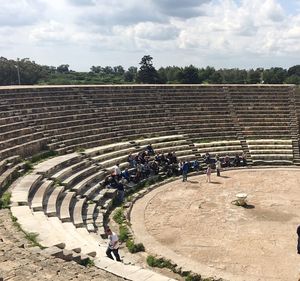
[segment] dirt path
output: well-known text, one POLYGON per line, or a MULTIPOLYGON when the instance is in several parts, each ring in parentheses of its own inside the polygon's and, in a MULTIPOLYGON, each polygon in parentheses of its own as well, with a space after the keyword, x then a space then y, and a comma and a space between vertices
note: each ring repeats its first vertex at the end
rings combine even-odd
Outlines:
POLYGON ((132 211, 131 222, 135 234, 150 253, 160 254, 187 268, 204 275, 222 277, 229 280, 269 281, 280 280, 298 280, 300 269, 300 257, 296 253, 296 246, 297 240, 296 229, 300 222, 300 170, 294 169, 252 169, 254 170, 231 171, 222 173, 222 177, 212 176, 212 183, 206 183, 204 176, 191 177, 187 183, 183 183, 179 180, 165 185, 155 190, 136 202, 132 211), (244 192, 248 194, 248 201, 250 208, 237 207, 231 204, 238 192, 244 192))

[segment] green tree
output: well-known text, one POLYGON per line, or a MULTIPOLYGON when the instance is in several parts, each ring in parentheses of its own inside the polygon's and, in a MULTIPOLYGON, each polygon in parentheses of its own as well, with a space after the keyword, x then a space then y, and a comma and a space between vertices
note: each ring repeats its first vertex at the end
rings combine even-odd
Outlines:
POLYGON ((264 83, 271 84, 282 84, 285 80, 287 77, 287 70, 283 69, 284 68, 274 67, 276 68, 271 68, 263 71, 263 79, 264 83))
POLYGON ((204 68, 199 69, 198 74, 199 78, 199 82, 202 83, 207 83, 212 75, 216 72, 215 68, 208 66, 204 69, 204 68))
POLYGON ((123 67, 120 65, 116 66, 115 67, 114 65, 113 70, 116 75, 121 75, 119 76, 124 75, 125 71, 123 67))
POLYGON ((252 69, 248 70, 247 77, 247 83, 252 84, 262 83, 261 82, 261 80, 263 69, 258 68, 255 70, 252 69))
POLYGON ((178 74, 178 80, 181 82, 179 83, 188 84, 196 84, 200 82, 199 76, 198 73, 198 69, 192 65, 189 66, 184 68, 183 71, 178 74))
POLYGON ((296 75, 300 77, 300 65, 296 65, 291 67, 288 69, 288 74, 289 76, 296 75))
POLYGON ((63 64, 57 67, 57 72, 60 73, 69 73, 69 65, 67 64, 63 64))
POLYGON ((137 74, 137 67, 132 66, 130 67, 129 67, 127 71, 124 74, 124 80, 127 82, 134 82, 136 80, 137 74))
POLYGON ((208 80, 208 83, 217 84, 221 84, 223 81, 222 76, 220 72, 221 71, 216 71, 211 75, 210 76, 208 80))
POLYGON ((137 82, 144 83, 152 84, 159 83, 159 77, 158 73, 154 67, 152 62, 153 58, 149 55, 145 55, 141 60, 139 70, 137 74, 137 82))

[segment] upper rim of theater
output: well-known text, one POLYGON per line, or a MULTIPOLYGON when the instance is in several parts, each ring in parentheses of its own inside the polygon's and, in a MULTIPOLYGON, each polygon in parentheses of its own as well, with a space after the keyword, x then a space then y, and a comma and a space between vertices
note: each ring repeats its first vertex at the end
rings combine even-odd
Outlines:
POLYGON ((183 87, 204 87, 202 88, 209 87, 250 87, 295 87, 298 85, 292 84, 102 84, 100 85, 97 84, 93 85, 16 85, 4 86, 0 86, 0 90, 5 89, 32 89, 55 88, 111 88, 111 87, 115 88, 119 88, 123 87, 128 88, 142 88, 146 87, 157 88, 159 87, 164 88, 170 88, 174 87, 178 88, 183 87))

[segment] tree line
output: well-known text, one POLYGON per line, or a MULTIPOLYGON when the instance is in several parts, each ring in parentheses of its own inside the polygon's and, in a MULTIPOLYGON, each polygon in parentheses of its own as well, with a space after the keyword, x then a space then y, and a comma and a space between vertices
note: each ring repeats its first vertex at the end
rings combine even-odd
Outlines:
POLYGON ((121 65, 117 66, 92 66, 89 72, 78 72, 71 70, 69 64, 63 64, 56 67, 53 66, 41 65, 27 58, 15 60, 0 57, 0 85, 16 85, 21 84, 26 85, 41 84, 45 85, 80 84, 124 84, 129 83, 168 84, 253 84, 263 83, 268 84, 300 84, 300 65, 296 65, 286 69, 279 67, 274 67, 267 69, 262 68, 250 69, 240 69, 236 68, 228 69, 218 69, 208 66, 204 68, 198 68, 192 65, 183 67, 173 66, 161 67, 157 70, 153 65, 153 58, 149 55, 145 55, 141 60, 138 67, 134 66, 124 69, 121 65))

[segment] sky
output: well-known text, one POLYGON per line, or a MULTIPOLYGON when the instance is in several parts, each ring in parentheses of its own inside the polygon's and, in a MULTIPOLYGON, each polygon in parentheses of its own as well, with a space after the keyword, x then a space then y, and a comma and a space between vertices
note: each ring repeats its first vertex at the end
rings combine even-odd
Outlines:
POLYGON ((138 66, 143 55, 152 55, 154 67, 173 65, 182 66, 193 65, 198 67, 233 68, 282 67, 287 68, 300 63, 300 0, 135 0, 0 0, 0 55, 9 59, 28 58, 40 64, 56 66, 69 63, 71 69, 79 71, 88 71, 92 65, 99 66, 112 66, 121 65, 125 67, 138 66))

